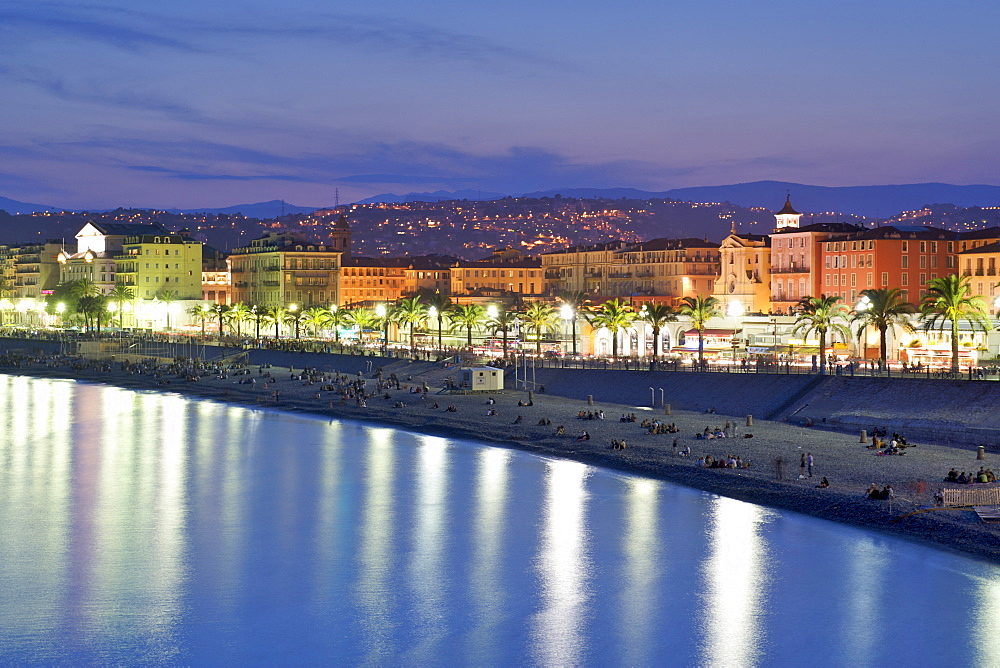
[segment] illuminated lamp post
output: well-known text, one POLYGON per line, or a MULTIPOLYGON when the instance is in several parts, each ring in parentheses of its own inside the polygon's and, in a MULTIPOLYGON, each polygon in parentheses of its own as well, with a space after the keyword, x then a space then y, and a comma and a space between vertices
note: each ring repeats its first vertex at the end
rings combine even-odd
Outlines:
POLYGON ((298 304, 293 303, 289 305, 289 310, 293 315, 294 322, 295 326, 295 338, 298 339, 300 338, 299 322, 298 308, 298 304))
POLYGON ((572 353, 574 359, 577 355, 577 345, 576 314, 572 306, 569 304, 564 303, 560 308, 560 318, 571 322, 571 327, 572 353))
POLYGON ((737 353, 739 341, 736 336, 736 332, 740 330, 741 320, 745 313, 745 308, 739 299, 729 302, 727 309, 727 315, 736 321, 732 338, 733 356, 733 362, 735 363, 737 357, 737 353))
POLYGON ((212 307, 208 304, 202 304, 201 309, 202 338, 206 338, 206 320, 208 316, 212 311, 212 307))
POLYGON ((66 307, 65 303, 61 302, 56 304, 55 310, 57 314, 59 326, 63 326, 63 322, 62 318, 66 307))
MULTIPOLYGON (((856 304, 854 309, 855 313, 861 314, 869 309, 871 305, 871 299, 866 295, 862 295, 858 303, 856 304)), ((865 331, 858 331, 857 352, 857 357, 861 359, 865 359, 865 347, 864 345, 865 331)))
POLYGON ((380 303, 375 307, 376 315, 382 320, 383 328, 383 341, 382 350, 383 356, 386 356, 388 351, 388 334, 389 326, 388 309, 384 303, 380 303))
MULTIPOLYGON (((107 310, 110 314, 110 320, 109 324, 113 324, 114 316, 117 311, 117 305, 114 301, 107 304, 107 310)), ((61 302, 56 308, 57 312, 59 311, 59 306, 62 306, 61 302)))
MULTIPOLYGON (((437 319, 438 315, 438 309, 433 305, 428 308, 428 315, 429 319, 437 319)), ((441 343, 441 331, 440 322, 439 320, 438 335, 438 352, 440 352, 442 346, 441 343)))

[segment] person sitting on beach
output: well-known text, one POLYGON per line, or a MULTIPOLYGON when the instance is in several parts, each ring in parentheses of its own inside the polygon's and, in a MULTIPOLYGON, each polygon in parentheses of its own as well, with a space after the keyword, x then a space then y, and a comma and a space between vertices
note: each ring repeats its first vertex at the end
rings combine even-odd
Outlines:
POLYGON ((450 412, 457 413, 457 407, 454 405, 450 405, 446 408, 446 412, 450 412))
POLYGON ((520 415, 518 415, 513 424, 521 424, 523 421, 523 417, 520 415))
POLYGON ((825 476, 821 479, 820 483, 815 486, 818 488, 828 488, 830 485, 828 480, 825 476))
POLYGON ((576 439, 578 441, 583 441, 591 439, 589 435, 585 430, 581 430, 576 439))
POLYGON ((556 436, 560 436, 565 435, 565 426, 561 425, 557 427, 555 434, 556 436))
POLYGON ((431 409, 433 410, 437 410, 439 407, 438 401, 437 403, 436 401, 432 404, 431 409))
POLYGON ((946 482, 958 482, 958 473, 956 469, 952 468, 948 473, 945 479, 946 482))
POLYGON ((865 494, 865 497, 871 499, 876 499, 880 498, 880 493, 876 484, 875 483, 871 483, 865 494))
POLYGON ((706 466, 706 462, 704 457, 702 457, 697 460, 696 465, 697 467, 701 468, 706 466))
POLYGON ((966 472, 963 471, 957 478, 957 482, 961 484, 965 484, 969 483, 969 478, 966 473, 966 472))
POLYGON ((687 456, 691 454, 691 449, 689 444, 685 444, 685 446, 680 450, 679 450, 678 454, 682 456, 687 456))

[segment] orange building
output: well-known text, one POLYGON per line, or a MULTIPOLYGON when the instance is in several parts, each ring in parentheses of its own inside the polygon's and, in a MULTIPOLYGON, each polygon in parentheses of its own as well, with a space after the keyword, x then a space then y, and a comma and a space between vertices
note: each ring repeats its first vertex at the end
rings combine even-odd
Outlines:
POLYGON ((839 239, 863 232, 864 228, 846 223, 817 223, 800 227, 785 226, 777 229, 771 235, 770 277, 771 287, 771 312, 776 313, 788 313, 803 297, 824 294, 822 264, 820 257, 822 242, 839 239))
POLYGON ((864 289, 899 288, 907 301, 918 303, 929 280, 957 272, 956 253, 959 233, 931 227, 897 225, 871 229, 836 240, 828 240, 820 243, 822 282, 818 290, 820 294, 840 296, 846 305, 853 308, 864 289))

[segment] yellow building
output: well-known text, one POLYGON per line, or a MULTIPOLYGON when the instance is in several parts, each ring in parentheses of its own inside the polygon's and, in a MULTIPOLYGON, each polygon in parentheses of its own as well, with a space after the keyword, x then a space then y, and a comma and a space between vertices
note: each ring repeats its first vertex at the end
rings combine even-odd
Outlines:
POLYGON ((228 259, 232 281, 232 303, 240 302, 265 307, 279 307, 294 303, 303 309, 340 303, 339 280, 342 252, 330 244, 339 239, 313 240, 292 232, 269 232, 246 247, 235 249, 228 259))
POLYGON ((139 300, 156 298, 158 294, 173 293, 173 300, 201 300, 201 267, 202 243, 180 235, 165 232, 161 229, 158 233, 143 233, 126 236, 120 252, 116 256, 117 272, 116 283, 132 288, 134 298, 139 300))
POLYGON ((715 284, 712 296, 719 300, 721 308, 728 311, 735 302, 739 302, 739 310, 754 313, 767 313, 770 308, 770 267, 771 257, 770 238, 764 235, 738 234, 734 230, 720 244, 720 274, 715 284))

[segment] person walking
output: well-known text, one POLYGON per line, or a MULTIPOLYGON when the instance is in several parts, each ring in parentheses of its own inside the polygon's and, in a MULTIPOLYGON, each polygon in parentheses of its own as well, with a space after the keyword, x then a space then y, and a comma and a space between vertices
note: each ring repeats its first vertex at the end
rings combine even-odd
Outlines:
POLYGON ((813 476, 813 471, 814 459, 812 454, 808 452, 806 460, 808 472, 808 476, 811 477, 813 476))

